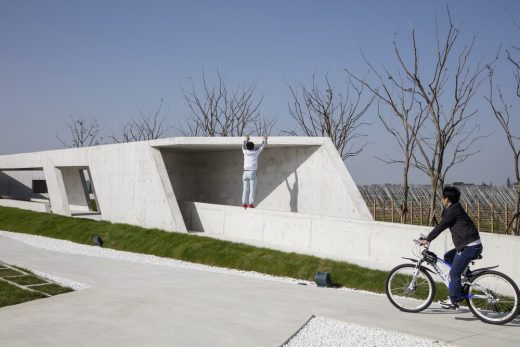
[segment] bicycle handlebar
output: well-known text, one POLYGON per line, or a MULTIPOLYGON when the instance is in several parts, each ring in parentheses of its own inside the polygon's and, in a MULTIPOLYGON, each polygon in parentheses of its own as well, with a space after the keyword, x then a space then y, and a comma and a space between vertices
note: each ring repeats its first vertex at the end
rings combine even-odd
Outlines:
POLYGON ((419 242, 425 240, 424 238, 420 238, 418 239, 413 239, 413 242, 418 245, 421 246, 425 247, 427 250, 429 247, 430 243, 423 244, 419 242))

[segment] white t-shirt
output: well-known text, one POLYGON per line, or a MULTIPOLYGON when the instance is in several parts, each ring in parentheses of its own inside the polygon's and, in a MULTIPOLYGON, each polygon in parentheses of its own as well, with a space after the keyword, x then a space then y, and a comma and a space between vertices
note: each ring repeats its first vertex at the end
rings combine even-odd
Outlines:
POLYGON ((258 149, 254 150, 247 150, 246 147, 246 141, 243 142, 242 151, 243 149, 244 159, 244 170, 257 170, 258 164, 258 158, 260 154, 264 148, 267 143, 265 140, 264 140, 258 149))

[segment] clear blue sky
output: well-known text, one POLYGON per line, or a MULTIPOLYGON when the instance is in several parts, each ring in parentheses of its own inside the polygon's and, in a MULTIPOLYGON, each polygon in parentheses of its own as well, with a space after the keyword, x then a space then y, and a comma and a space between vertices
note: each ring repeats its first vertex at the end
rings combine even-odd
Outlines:
MULTIPOLYGON (((154 110, 162 99, 169 110, 168 123, 176 126, 187 114, 187 106, 182 96, 181 86, 189 86, 188 77, 200 82, 202 69, 213 81, 217 66, 229 86, 243 86, 256 82, 258 94, 264 97, 260 112, 266 116, 278 115, 280 128, 295 128, 288 112, 289 94, 287 84, 309 83, 314 73, 322 77, 326 72, 338 87, 343 85, 345 68, 361 74, 367 69, 361 58, 360 47, 374 64, 383 64, 391 69, 396 66, 391 44, 394 31, 403 43, 407 41, 411 26, 415 28, 426 59, 433 46, 434 13, 442 25, 446 20, 446 3, 450 8, 454 22, 462 26, 461 45, 474 34, 479 33, 474 57, 492 58, 501 42, 506 48, 512 44, 520 45, 520 31, 514 27, 508 12, 520 23, 520 1, 416 1, 157 1, 50 1, 0 0, 0 154, 7 154, 61 148, 56 132, 66 138, 68 115, 95 117, 108 133, 120 129, 123 124, 140 112, 154 110)), ((494 133, 479 143, 480 154, 451 171, 448 181, 489 182, 504 184, 508 176, 513 177, 511 157, 502 134, 483 99, 485 84, 472 106, 478 110, 482 133, 494 133)), ((373 125, 364 129, 370 143, 358 157, 347 161, 348 168, 358 184, 400 182, 402 168, 389 166, 378 161, 374 156, 398 153, 393 141, 382 129, 373 109, 367 118, 373 125)), ((497 80, 506 88, 513 83, 504 63, 498 63, 497 80)), ((412 183, 428 182, 422 174, 413 173, 412 183)), ((520 114, 515 128, 520 132, 520 114)))

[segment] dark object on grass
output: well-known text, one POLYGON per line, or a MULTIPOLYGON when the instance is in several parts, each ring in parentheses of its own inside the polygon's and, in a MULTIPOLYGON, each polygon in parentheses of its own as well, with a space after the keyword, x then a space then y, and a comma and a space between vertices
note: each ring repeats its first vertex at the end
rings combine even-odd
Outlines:
POLYGON ((99 235, 93 235, 92 240, 93 243, 98 246, 102 247, 104 242, 103 241, 99 235))
POLYGON ((318 287, 337 287, 337 285, 332 282, 330 274, 327 272, 317 272, 314 277, 314 280, 318 287))

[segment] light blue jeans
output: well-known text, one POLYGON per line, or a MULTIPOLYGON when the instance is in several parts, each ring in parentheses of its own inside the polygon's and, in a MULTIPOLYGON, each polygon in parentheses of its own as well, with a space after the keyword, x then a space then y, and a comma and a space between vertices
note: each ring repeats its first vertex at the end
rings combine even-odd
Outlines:
POLYGON ((242 204, 254 204, 256 192, 257 174, 256 170, 246 170, 243 174, 243 187, 242 204), (249 197, 249 203, 248 200, 248 195, 249 197))

